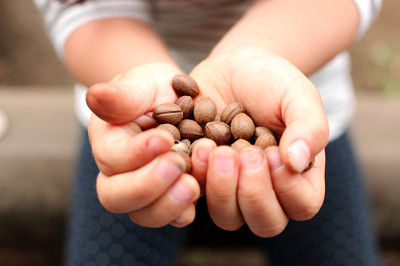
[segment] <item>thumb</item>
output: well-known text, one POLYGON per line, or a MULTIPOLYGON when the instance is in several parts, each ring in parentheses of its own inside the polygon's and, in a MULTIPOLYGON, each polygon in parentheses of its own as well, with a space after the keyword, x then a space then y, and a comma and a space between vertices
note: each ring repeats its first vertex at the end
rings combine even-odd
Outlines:
POLYGON ((171 81, 174 76, 182 73, 176 67, 164 63, 147 65, 134 68, 128 71, 124 74, 118 76, 108 83, 99 83, 89 88, 86 97, 87 104, 94 114, 106 121, 113 124, 123 124, 133 121, 142 115, 152 111, 154 107, 162 103, 168 102, 172 102, 176 100, 176 95, 172 88, 171 81))
POLYGON ((323 107, 320 95, 312 83, 305 77, 295 80, 290 86, 287 93, 282 100, 282 117, 286 127, 281 138, 279 146, 282 158, 286 165, 293 170, 297 172, 302 172, 306 169, 313 158, 324 149, 328 142, 329 138, 329 131, 328 122, 323 107))

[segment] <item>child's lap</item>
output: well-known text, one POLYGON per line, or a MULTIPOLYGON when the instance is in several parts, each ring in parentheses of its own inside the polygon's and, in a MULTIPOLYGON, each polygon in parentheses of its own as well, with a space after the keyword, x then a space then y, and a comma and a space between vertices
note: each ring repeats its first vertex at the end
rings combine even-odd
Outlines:
MULTIPOLYGON (((327 145, 326 154, 327 159, 326 172, 326 193, 325 202, 320 212, 312 220, 304 222, 291 222, 282 234, 272 239, 263 239, 252 236, 250 232, 245 229, 246 233, 242 232, 269 254, 273 261, 280 265, 378 265, 373 233, 370 226, 370 220, 365 195, 352 149, 347 134, 327 145)), ((185 238, 187 229, 177 229, 169 226, 161 229, 148 229, 137 226, 131 222, 126 214, 117 215, 108 213, 98 202, 95 187, 96 178, 98 170, 92 157, 86 131, 84 131, 73 195, 73 201, 68 235, 69 239, 66 251, 68 265, 141 265, 167 265, 172 262, 177 251, 185 238)), ((202 224, 197 221, 194 226, 188 227, 201 231, 201 235, 208 235, 210 227, 202 228, 202 224)), ((209 223, 205 207, 203 205, 197 219, 209 223)), ((223 237, 232 233, 220 233, 223 237)))

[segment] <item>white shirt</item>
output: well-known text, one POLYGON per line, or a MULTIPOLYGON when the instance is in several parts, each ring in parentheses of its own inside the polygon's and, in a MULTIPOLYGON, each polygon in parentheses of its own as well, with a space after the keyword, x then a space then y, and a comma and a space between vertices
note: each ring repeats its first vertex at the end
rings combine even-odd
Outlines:
MULTIPOLYGON (((71 33, 83 24, 98 19, 114 17, 123 17, 135 19, 149 23, 158 33, 166 43, 176 61, 185 72, 189 73, 191 69, 206 57, 217 42, 241 16, 251 2, 243 0, 221 0, 217 1, 205 0, 89 0, 81 4, 74 4, 62 3, 57 0, 33 0, 43 14, 50 38, 59 57, 63 60, 64 46, 71 33)), ((310 77, 311 81, 317 86, 322 98, 330 129, 330 140, 334 140, 346 130, 351 120, 355 103, 352 80, 350 74, 350 56, 346 51, 339 54, 310 77)), ((381 5, 381 0, 353 0, 360 12, 360 24, 357 35, 362 36, 378 13, 381 5)), ((91 112, 87 106, 85 100, 86 88, 79 84, 75 84, 75 108, 77 116, 82 125, 87 127, 91 112)))

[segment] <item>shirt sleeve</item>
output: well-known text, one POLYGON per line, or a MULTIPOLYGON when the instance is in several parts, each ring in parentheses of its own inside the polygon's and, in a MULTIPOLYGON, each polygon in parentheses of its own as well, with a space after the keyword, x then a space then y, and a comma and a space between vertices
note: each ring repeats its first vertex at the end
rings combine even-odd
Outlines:
POLYGON ((80 26, 91 21, 101 19, 115 17, 121 17, 130 18, 146 22, 151 23, 151 16, 150 7, 147 0, 89 0, 82 3, 70 4, 71 1, 47 0, 33 0, 34 3, 43 15, 44 17, 46 28, 55 50, 58 56, 63 60, 64 54, 64 46, 69 36, 80 26))
POLYGON ((359 38, 363 36, 366 32, 374 20, 377 16, 380 10, 382 2, 382 0, 353 0, 357 7, 359 11, 360 15, 360 23, 357 34, 357 38, 359 38))

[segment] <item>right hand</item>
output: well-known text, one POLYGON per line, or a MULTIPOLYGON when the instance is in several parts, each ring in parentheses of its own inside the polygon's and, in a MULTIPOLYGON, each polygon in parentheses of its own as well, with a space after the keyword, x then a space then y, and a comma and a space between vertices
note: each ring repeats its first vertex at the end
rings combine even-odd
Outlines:
POLYGON ((169 151, 175 141, 170 134, 160 129, 151 129, 144 132, 138 132, 135 123, 143 129, 149 129, 157 124, 150 115, 154 107, 162 103, 174 102, 177 97, 171 85, 172 76, 182 73, 176 67, 163 63, 146 65, 134 68, 116 77, 108 83, 97 84, 89 88, 86 98, 88 105, 93 112, 88 127, 89 137, 93 154, 100 171, 96 185, 98 197, 102 205, 109 211, 115 213, 128 213, 130 218, 139 225, 149 227, 161 227, 169 224, 179 227, 186 226, 194 220, 195 214, 195 206, 194 202, 198 199, 200 192, 199 184, 193 176, 182 172, 184 161, 178 154, 169 151))

